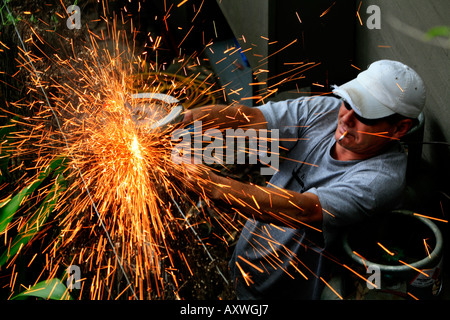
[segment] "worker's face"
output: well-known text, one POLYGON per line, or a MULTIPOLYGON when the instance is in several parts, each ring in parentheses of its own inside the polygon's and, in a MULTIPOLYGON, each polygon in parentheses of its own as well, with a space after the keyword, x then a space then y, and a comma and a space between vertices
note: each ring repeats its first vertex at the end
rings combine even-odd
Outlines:
POLYGON ((369 120, 359 117, 351 107, 347 104, 342 103, 339 111, 338 120, 338 126, 335 134, 335 138, 341 151, 349 152, 353 154, 353 159, 358 159, 367 158, 377 154, 393 139, 397 139, 395 126, 393 126, 385 120, 369 120), (347 131, 347 135, 339 142, 339 138, 347 131))

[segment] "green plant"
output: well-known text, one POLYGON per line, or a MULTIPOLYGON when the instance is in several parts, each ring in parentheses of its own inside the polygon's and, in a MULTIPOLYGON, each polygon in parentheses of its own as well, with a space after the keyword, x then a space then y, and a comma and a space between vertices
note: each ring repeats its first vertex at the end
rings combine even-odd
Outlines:
POLYGON ((0 220, 0 232, 4 231, 18 210, 20 205, 24 199, 34 191, 51 172, 51 170, 55 169, 54 175, 56 175, 55 181, 47 195, 41 203, 39 207, 29 218, 18 234, 11 243, 11 245, 0 257, 0 267, 4 265, 8 260, 19 252, 21 248, 25 245, 39 232, 56 205, 59 197, 65 188, 65 180, 61 171, 65 168, 61 166, 63 159, 56 159, 51 164, 44 172, 40 174, 38 179, 26 187, 10 200, 6 200, 6 204, 1 203, 0 220))
POLYGON ((0 18, 3 26, 16 23, 21 20, 20 16, 15 17, 7 10, 5 10, 5 9, 7 5, 11 0, 3 0, 3 4, 0 8, 0 18))
POLYGON ((442 26, 436 26, 429 29, 424 35, 425 41, 429 41, 433 40, 437 38, 444 40, 445 41, 439 42, 438 42, 442 47, 446 48, 450 48, 450 26, 440 25, 442 26))
MULTIPOLYGON (((66 157, 55 157, 44 169, 37 174, 35 178, 15 194, 11 194, 0 202, 0 236, 5 238, 5 244, 0 247, 0 270, 8 266, 9 261, 17 263, 11 259, 20 259, 21 251, 43 229, 66 188, 66 180, 63 175, 66 169, 66 157), (32 203, 38 198, 42 199, 36 203, 32 203), (41 198, 36 196, 45 192, 41 198), (31 198, 34 201, 26 201, 31 198)), ((48 299, 71 299, 66 287, 56 277, 39 283, 13 297, 13 299, 24 299, 31 296, 48 299)), ((14 180, 9 170, 11 163, 11 153, 14 137, 15 124, 11 122, 0 128, 0 182, 5 184, 14 180)))
POLYGON ((435 26, 427 31, 426 35, 427 39, 432 39, 436 37, 443 37, 450 38, 450 27, 448 26, 435 26))
MULTIPOLYGON (((54 207, 54 201, 57 197, 62 192, 63 188, 57 188, 60 184, 62 187, 65 183, 62 173, 65 169, 63 165, 65 158, 60 157, 55 159, 49 164, 45 170, 40 173, 37 178, 25 187, 13 197, 9 197, 1 202, 0 203, 0 235, 4 232, 13 218, 17 213, 19 208, 26 198, 32 194, 44 181, 53 171, 53 175, 56 179, 55 184, 49 194, 43 202, 38 211, 34 214, 30 220, 36 222, 37 220, 37 226, 42 225, 48 216, 48 214, 54 207), (53 192, 57 194, 53 196, 53 192), (38 216, 35 217, 36 213, 38 216)), ((2 266, 1 261, 0 266, 2 266)))
POLYGON ((35 15, 31 15, 30 20, 30 22, 35 23, 35 24, 39 22, 38 21, 34 16, 35 15))
POLYGON ((50 300, 72 300, 72 299, 66 286, 57 278, 53 278, 53 279, 42 281, 28 289, 11 298, 11 300, 21 300, 25 299, 29 297, 35 297, 50 300))

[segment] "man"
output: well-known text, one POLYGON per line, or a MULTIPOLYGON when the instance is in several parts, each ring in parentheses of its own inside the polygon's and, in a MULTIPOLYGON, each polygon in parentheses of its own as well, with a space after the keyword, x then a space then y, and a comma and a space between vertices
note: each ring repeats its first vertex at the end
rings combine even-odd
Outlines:
POLYGON ((413 124, 413 120, 421 113, 425 103, 425 88, 422 80, 414 70, 399 62, 387 60, 381 60, 372 64, 355 79, 333 89, 334 96, 303 97, 293 100, 270 103, 254 108, 239 106, 229 107, 215 106, 195 109, 185 115, 185 121, 202 120, 225 128, 230 126, 249 128, 279 130, 280 146, 288 151, 287 160, 282 162, 266 187, 243 183, 210 172, 206 174, 211 182, 204 190, 211 200, 224 203, 240 214, 249 217, 241 234, 230 263, 231 274, 236 287, 236 293, 239 299, 319 299, 326 277, 324 266, 329 259, 325 257, 336 241, 337 236, 345 229, 379 213, 388 211, 399 206, 405 182, 406 156, 398 140, 406 134, 413 124))

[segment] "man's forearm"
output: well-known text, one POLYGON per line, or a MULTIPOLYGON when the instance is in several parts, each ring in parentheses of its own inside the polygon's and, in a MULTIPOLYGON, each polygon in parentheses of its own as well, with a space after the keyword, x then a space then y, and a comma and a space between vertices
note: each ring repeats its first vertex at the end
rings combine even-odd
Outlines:
POLYGON ((239 105, 211 105, 199 108, 195 108, 187 111, 183 122, 187 124, 197 121, 202 121, 203 127, 223 129, 233 128, 232 129, 240 128, 266 129, 266 121, 261 111, 255 108, 239 105))
POLYGON ((209 187, 209 195, 213 201, 219 200, 228 205, 232 206, 234 209, 248 218, 252 218, 266 222, 296 228, 306 225, 315 229, 314 225, 322 222, 322 209, 318 197, 311 193, 301 193, 273 187, 263 187, 256 185, 244 183, 221 176, 213 174, 210 177, 212 182, 209 187))

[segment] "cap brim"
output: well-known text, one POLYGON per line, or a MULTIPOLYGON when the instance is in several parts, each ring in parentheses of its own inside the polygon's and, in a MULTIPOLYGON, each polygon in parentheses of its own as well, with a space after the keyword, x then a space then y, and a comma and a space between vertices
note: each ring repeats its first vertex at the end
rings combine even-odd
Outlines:
POLYGON ((373 96, 365 87, 361 85, 357 79, 354 79, 340 86, 335 86, 333 93, 339 96, 347 101, 352 107, 355 112, 360 116, 367 119, 377 119, 386 117, 396 113, 384 105, 373 96))

